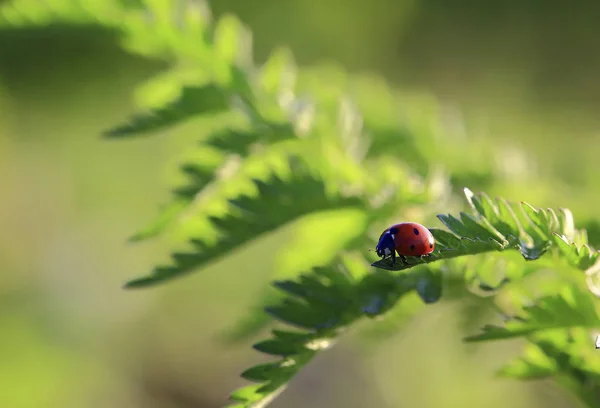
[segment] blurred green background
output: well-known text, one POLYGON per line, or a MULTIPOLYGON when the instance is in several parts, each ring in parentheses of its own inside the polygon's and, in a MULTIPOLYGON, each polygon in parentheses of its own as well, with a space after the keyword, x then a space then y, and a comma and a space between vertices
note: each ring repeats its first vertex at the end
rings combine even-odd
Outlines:
MULTIPOLYGON (((121 53, 113 35, 90 29, 56 28, 37 30, 0 32, 0 281, 0 407, 92 408, 96 407, 197 408, 222 406, 228 393, 245 382, 237 376, 245 367, 264 359, 250 348, 253 338, 231 346, 221 336, 254 301, 281 259, 274 256, 281 240, 294 232, 289 227, 261 239, 202 271, 154 289, 129 292, 120 289, 124 280, 143 274, 168 255, 162 240, 132 246, 125 240, 154 216, 159 206, 168 200, 168 184, 178 158, 199 128, 190 125, 152 137, 116 142, 102 140, 98 134, 133 113, 133 88, 161 70, 160 65, 121 53)), ((589 228, 592 245, 600 242, 595 202, 600 193, 599 170, 600 46, 599 2, 507 1, 503 2, 355 0, 223 0, 210 3, 215 15, 233 12, 253 30, 256 62, 263 61, 274 46, 290 45, 300 66, 334 61, 352 72, 366 72, 383 76, 401 92, 431 94, 460 118, 459 131, 497 152, 498 168, 504 177, 492 182, 469 174, 453 175, 456 191, 465 185, 536 205, 572 208, 580 226, 589 228)), ((427 308, 401 331, 372 344, 352 332, 300 374, 272 407, 505 407, 578 407, 577 403, 550 382, 518 382, 493 378, 495 370, 519 351, 519 341, 464 346, 460 339, 484 321, 465 324, 462 303, 443 302, 427 308)))

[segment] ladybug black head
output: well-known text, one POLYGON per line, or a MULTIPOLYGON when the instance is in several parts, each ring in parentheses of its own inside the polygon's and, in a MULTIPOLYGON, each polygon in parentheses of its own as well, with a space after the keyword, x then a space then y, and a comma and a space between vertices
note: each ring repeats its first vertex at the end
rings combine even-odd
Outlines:
POLYGON ((390 256, 395 250, 395 244, 393 236, 394 232, 391 230, 382 235, 376 247, 376 252, 378 256, 383 257, 390 256))

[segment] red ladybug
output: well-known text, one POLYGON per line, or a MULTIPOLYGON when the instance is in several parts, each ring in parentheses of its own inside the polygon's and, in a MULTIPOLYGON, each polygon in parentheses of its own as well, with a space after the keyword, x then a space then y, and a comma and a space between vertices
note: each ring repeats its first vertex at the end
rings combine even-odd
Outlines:
POLYGON ((420 256, 427 255, 433 252, 435 243, 434 238, 430 231, 425 227, 417 223, 406 222, 397 224, 390 227, 383 232, 380 237, 376 249, 376 254, 384 259, 388 257, 392 257, 392 264, 394 266, 397 252, 402 261, 406 262, 405 256, 420 256))

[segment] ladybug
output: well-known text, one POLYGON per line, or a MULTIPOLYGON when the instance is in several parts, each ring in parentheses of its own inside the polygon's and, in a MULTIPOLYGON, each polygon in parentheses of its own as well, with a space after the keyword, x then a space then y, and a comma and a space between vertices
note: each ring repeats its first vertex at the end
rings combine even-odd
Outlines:
POLYGON ((404 263, 406 263, 406 256, 420 256, 427 255, 433 252, 435 243, 434 238, 430 231, 425 227, 417 223, 406 222, 393 225, 384 231, 380 237, 376 249, 376 254, 384 259, 388 257, 392 258, 392 265, 395 265, 396 255, 396 251, 404 263))

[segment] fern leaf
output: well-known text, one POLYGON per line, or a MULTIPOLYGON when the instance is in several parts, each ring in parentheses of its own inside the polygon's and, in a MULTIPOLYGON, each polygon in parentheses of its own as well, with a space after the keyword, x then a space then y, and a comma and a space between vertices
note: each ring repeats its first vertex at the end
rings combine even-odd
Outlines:
POLYGON ((482 334, 468 337, 466 341, 477 341, 503 339, 530 335, 537 332, 555 329, 582 328, 592 329, 600 327, 600 310, 596 299, 592 294, 577 287, 571 285, 563 288, 558 294, 544 297, 538 300, 534 306, 524 307, 523 315, 510 320, 502 327, 492 325, 484 326, 482 334))
POLYGON ((297 137, 291 125, 287 124, 280 125, 278 124, 262 124, 254 127, 250 130, 227 129, 211 133, 207 138, 203 139, 203 144, 217 149, 228 154, 236 154, 243 157, 250 155, 253 149, 260 149, 261 146, 269 145, 288 140, 293 140, 297 137))
POLYGON ((562 254, 570 265, 581 270, 586 270, 595 264, 598 259, 599 255, 598 251, 593 250, 585 243, 578 245, 574 242, 569 243, 567 236, 556 233, 553 233, 554 241, 562 254))
POLYGON ((600 405, 600 395, 597 391, 600 386, 600 362, 597 358, 597 350, 591 346, 592 342, 589 330, 584 328, 572 328, 568 330, 553 330, 536 333, 530 340, 526 347, 524 355, 506 365, 499 373, 501 376, 522 379, 534 379, 552 377, 560 384, 584 402, 591 408, 600 405))
MULTIPOLYGON (((247 41, 251 37, 236 17, 225 15, 213 27, 202 23, 194 25, 194 30, 175 31, 171 32, 176 25, 172 21, 161 29, 167 30, 162 44, 145 43, 155 37, 153 24, 142 18, 137 28, 132 28, 133 24, 128 25, 125 33, 126 47, 131 51, 144 55, 155 53, 161 55, 173 51, 172 60, 185 67, 193 64, 196 69, 191 76, 195 78, 200 77, 209 84, 199 88, 191 88, 182 83, 181 98, 165 107, 157 109, 149 114, 136 115, 130 123, 109 131, 108 135, 119 136, 128 136, 172 125, 188 118, 202 114, 220 112, 226 110, 236 110, 243 113, 257 125, 287 122, 295 106, 292 90, 293 81, 277 78, 277 74, 290 76, 296 68, 289 59, 282 63, 273 63, 270 59, 261 73, 255 74, 256 68, 252 65, 251 48, 247 41), (277 89, 271 89, 275 84, 280 85, 277 89), (157 53, 158 49, 164 49, 164 53, 157 53), (177 37, 177 42, 170 41, 177 37), (285 100, 281 99, 284 93, 285 100)), ((179 10, 172 4, 164 10, 154 10, 149 4, 150 12, 168 18, 179 10)), ((185 10, 197 11, 191 2, 184 2, 183 17, 195 14, 185 10)), ((281 60, 279 52, 273 55, 275 62, 281 60)))
POLYGON ((255 115, 253 102, 254 96, 249 76, 244 67, 251 68, 250 48, 246 42, 250 37, 237 19, 231 16, 224 16, 213 26, 208 23, 208 10, 192 2, 179 0, 141 1, 139 7, 133 8, 122 5, 118 1, 88 2, 81 0, 55 0, 51 6, 44 1, 17 0, 0 7, 0 22, 12 27, 18 26, 47 25, 60 22, 72 24, 98 25, 117 30, 122 34, 122 45, 130 52, 147 57, 159 58, 174 64, 175 77, 179 76, 181 67, 195 66, 194 79, 203 78, 204 84, 191 86, 180 77, 179 96, 165 106, 134 116, 129 122, 104 132, 107 137, 120 137, 133 136, 166 128, 198 115, 221 112, 232 109, 230 105, 234 96, 244 102, 251 115, 255 115))
POLYGON ((150 286, 182 275, 202 266, 264 233, 271 231, 301 216, 315 211, 345 207, 362 206, 361 200, 354 198, 333 197, 327 193, 323 181, 301 171, 295 171, 288 180, 273 176, 269 181, 254 180, 258 193, 257 197, 244 196, 230 201, 232 207, 229 213, 220 218, 212 217, 211 221, 223 234, 223 239, 216 245, 211 246, 201 239, 192 239, 191 242, 195 248, 194 252, 173 254, 172 265, 155 268, 149 276, 131 281, 125 285, 128 289, 150 286), (264 208, 278 208, 277 212, 272 213, 267 217, 263 216, 264 208))
MULTIPOLYGON (((134 235, 130 240, 135 242, 150 238, 158 235, 173 224, 176 219, 189 210, 196 198, 201 194, 206 193, 210 186, 226 183, 232 168, 240 168, 244 165, 238 165, 239 157, 251 157, 244 162, 249 166, 258 161, 251 155, 261 150, 260 145, 269 144, 273 146, 281 142, 292 141, 297 137, 288 126, 265 125, 254 128, 250 130, 246 128, 228 128, 212 132, 201 141, 199 149, 179 167, 185 178, 183 182, 173 189, 173 201, 162 209, 157 217, 146 227, 134 235), (207 161, 207 156, 212 159, 207 161)), ((261 166, 270 171, 276 167, 271 160, 266 159, 261 162, 261 166)), ((254 171, 255 177, 260 176, 254 171)))
POLYGON ((255 349, 269 355, 279 357, 279 361, 257 365, 244 372, 241 377, 260 384, 243 388, 231 394, 230 399, 237 402, 230 406, 247 408, 267 405, 317 353, 331 347, 346 327, 361 318, 378 316, 388 311, 404 296, 416 289, 418 282, 424 277, 417 275, 407 275, 399 277, 384 271, 374 274, 365 274, 360 279, 340 263, 324 268, 317 268, 293 281, 289 280, 276 282, 276 287, 288 296, 276 306, 267 309, 279 321, 301 328, 295 331, 274 330, 270 339, 254 344, 255 349))
POLYGON ((193 117, 206 114, 214 114, 228 110, 230 105, 229 97, 226 91, 212 83, 201 87, 186 87, 181 90, 181 94, 178 99, 167 106, 160 108, 146 114, 141 114, 133 117, 130 122, 116 127, 105 132, 105 136, 112 138, 118 138, 136 136, 143 133, 154 132, 175 126, 193 117))

